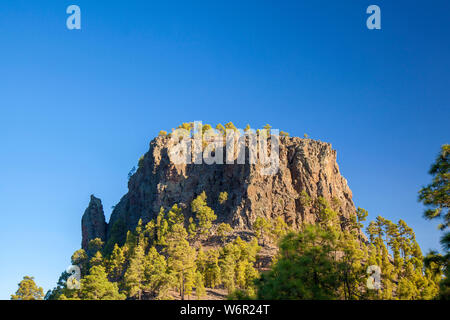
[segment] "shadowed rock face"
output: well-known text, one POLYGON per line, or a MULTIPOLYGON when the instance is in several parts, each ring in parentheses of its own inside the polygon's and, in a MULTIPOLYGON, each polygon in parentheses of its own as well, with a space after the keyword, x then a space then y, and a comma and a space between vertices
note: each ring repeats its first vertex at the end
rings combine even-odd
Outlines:
POLYGON ((93 239, 98 238, 104 241, 106 240, 106 236, 107 224, 105 220, 105 217, 101 200, 97 198, 93 195, 91 195, 90 203, 84 213, 82 219, 82 248, 86 250, 88 245, 88 242, 93 239))
MULTIPOLYGON (((317 219, 310 207, 304 207, 299 198, 303 190, 313 199, 322 196, 330 202, 339 200, 337 210, 343 220, 355 214, 351 191, 347 185, 347 181, 341 176, 336 161, 336 152, 329 143, 295 137, 280 137, 280 161, 278 173, 274 175, 261 175, 261 164, 219 164, 212 165, 202 164, 182 164, 176 165, 169 160, 168 150, 174 143, 169 137, 156 137, 150 144, 150 149, 145 155, 137 171, 130 179, 128 185, 129 191, 114 208, 108 226, 104 221, 104 217, 99 198, 91 198, 91 202, 83 217, 83 245, 95 237, 104 237, 103 231, 106 227, 106 239, 110 236, 112 227, 120 220, 128 229, 133 229, 141 218, 144 223, 156 217, 161 207, 169 208, 176 203, 181 207, 186 217, 191 216, 190 202, 203 191, 206 191, 208 205, 213 208, 218 217, 217 222, 227 222, 237 230, 248 230, 259 215, 268 218, 284 217, 285 221, 294 226, 307 222, 313 223, 317 219), (228 200, 221 205, 218 200, 220 192, 228 192, 228 200)), ((245 155, 248 159, 248 149, 245 155)))

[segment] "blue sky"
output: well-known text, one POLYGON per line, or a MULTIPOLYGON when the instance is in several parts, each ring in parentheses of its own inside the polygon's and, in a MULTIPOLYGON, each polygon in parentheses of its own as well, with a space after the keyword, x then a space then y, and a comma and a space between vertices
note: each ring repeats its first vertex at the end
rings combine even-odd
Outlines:
POLYGON ((353 192, 355 204, 369 210, 371 219, 380 214, 392 220, 404 219, 415 231, 423 251, 439 247, 437 225, 421 218, 423 208, 417 201, 417 191, 430 180, 427 171, 441 145, 449 142, 450 96, 450 28, 449 23, 450 5, 449 1, 261 1, 41 1, 2 0, 0 7, 0 299, 8 299, 24 275, 32 275, 45 290, 54 286, 61 272, 69 265, 71 254, 81 246, 80 220, 92 193, 102 199, 107 215, 126 191, 127 174, 148 147, 148 143, 161 129, 169 130, 182 122, 201 120, 205 123, 232 122, 242 129, 247 123, 260 128, 266 123, 295 135, 307 133, 313 138, 331 143, 338 152, 338 163, 353 192), (382 30, 367 30, 365 9, 373 3, 381 6, 382 30), (66 29, 66 8, 73 3, 81 7, 82 31, 66 29))

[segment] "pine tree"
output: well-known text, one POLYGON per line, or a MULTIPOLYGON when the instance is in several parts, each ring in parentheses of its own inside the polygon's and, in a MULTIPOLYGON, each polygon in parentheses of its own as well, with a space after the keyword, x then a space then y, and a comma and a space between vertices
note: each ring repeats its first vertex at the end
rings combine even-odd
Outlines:
POLYGON ((339 291, 342 284, 339 278, 339 266, 333 258, 334 252, 336 249, 336 239, 331 232, 323 230, 317 225, 307 225, 300 233, 290 233, 281 241, 279 258, 270 272, 261 275, 260 279, 257 283, 258 298, 263 299, 339 299, 339 291))
POLYGON ((424 213, 425 218, 430 220, 435 219, 439 219, 443 222, 438 226, 444 233, 441 239, 441 242, 445 255, 439 255, 433 252, 429 253, 428 261, 432 261, 436 265, 443 271, 444 276, 440 283, 440 290, 439 297, 442 299, 450 300, 450 231, 447 230, 450 226, 450 213, 449 209, 450 205, 450 145, 446 144, 441 147, 441 150, 431 167, 429 174, 433 176, 432 183, 423 188, 419 192, 419 200, 429 208, 424 213))
POLYGON ((100 251, 97 251, 93 257, 91 259, 89 263, 90 267, 95 266, 102 266, 103 264, 104 263, 102 253, 101 255, 100 251))
POLYGON ((221 284, 220 272, 219 261, 219 252, 213 249, 209 249, 211 250, 206 251, 205 261, 204 265, 204 269, 202 271, 204 278, 205 283, 207 287, 214 288, 221 284))
POLYGON ((125 269, 125 264, 126 260, 123 251, 122 247, 121 249, 116 243, 107 264, 107 271, 109 280, 113 282, 117 282, 123 277, 125 269))
POLYGON ((224 245, 226 240, 226 239, 230 234, 233 230, 231 226, 229 224, 225 223, 221 223, 218 227, 217 232, 217 234, 221 239, 223 243, 224 245))
POLYGON ((125 243, 126 239, 127 230, 126 225, 123 219, 118 219, 120 220, 115 221, 111 228, 111 230, 106 244, 105 245, 104 250, 105 256, 109 256, 113 250, 116 243, 120 246, 121 246, 125 243))
POLYGON ((209 124, 204 124, 202 128, 202 134, 206 134, 204 133, 212 130, 212 126, 209 124))
POLYGON ((81 284, 80 297, 83 300, 123 300, 127 297, 123 294, 120 294, 116 283, 112 283, 108 281, 106 272, 103 266, 93 266, 90 270, 89 274, 81 280, 81 284))
POLYGON ((92 258, 97 252, 102 250, 104 243, 100 238, 96 238, 89 241, 87 250, 87 254, 89 258, 92 258))
POLYGON ((270 237, 272 241, 272 242, 276 243, 277 240, 282 238, 285 234, 286 235, 289 229, 288 226, 282 217, 277 217, 274 222, 270 225, 270 237))
POLYGON ((312 206, 313 202, 312 198, 309 195, 304 189, 300 194, 299 199, 302 206, 306 208, 310 208, 312 206))
POLYGON ((176 223, 167 238, 167 246, 165 249, 168 258, 167 262, 169 271, 176 280, 177 278, 177 286, 180 291, 180 296, 183 301, 185 295, 190 293, 192 289, 194 276, 196 272, 195 257, 196 250, 190 246, 187 240, 187 233, 183 226, 176 223))
POLYGON ((128 268, 124 276, 124 284, 130 297, 137 297, 140 301, 142 297, 142 291, 144 287, 144 277, 145 263, 144 265, 145 251, 144 245, 141 241, 135 248, 130 260, 128 268))
POLYGON ((249 242, 244 241, 238 236, 233 243, 229 243, 220 250, 219 264, 221 275, 221 281, 230 295, 237 288, 250 291, 249 293, 254 293, 253 283, 255 279, 260 276, 254 266, 260 248, 256 239, 254 238, 249 242))
POLYGON ((204 191, 192 201, 191 206, 192 212, 196 214, 196 218, 198 222, 197 226, 198 228, 198 233, 203 236, 206 236, 209 232, 212 226, 212 224, 217 218, 213 210, 207 206, 206 198, 207 199, 206 193, 204 191))
POLYGON ((233 123, 231 122, 227 122, 229 123, 225 124, 225 128, 228 130, 232 130, 237 131, 237 129, 233 123))
POLYGON ((233 255, 230 251, 225 251, 220 260, 220 264, 222 283, 229 293, 233 292, 235 289, 235 269, 236 263, 235 259, 233 255))
POLYGON ((184 223, 184 216, 182 212, 182 209, 178 207, 179 206, 175 204, 169 211, 167 214, 167 220, 169 228, 169 229, 172 228, 173 225, 178 224, 183 225, 184 223))
POLYGON ((156 219, 156 243, 160 245, 166 245, 166 241, 165 237, 169 231, 169 226, 168 222, 165 218, 165 212, 163 208, 161 207, 158 215, 156 219))
POLYGON ((198 301, 199 300, 206 295, 206 289, 205 289, 203 276, 198 270, 195 275, 195 290, 198 301))
POLYGON ((163 299, 167 296, 167 292, 171 285, 173 284, 174 280, 167 272, 167 263, 165 258, 163 255, 159 254, 155 247, 151 247, 148 253, 145 257, 144 266, 144 286, 145 290, 149 292, 152 297, 158 299, 163 299))
POLYGON ((226 192, 222 192, 219 194, 219 198, 218 199, 220 204, 224 204, 228 199, 228 193, 226 192))
POLYGON ((28 276, 24 276, 22 281, 18 284, 19 287, 15 294, 11 295, 11 300, 43 300, 44 296, 43 290, 42 287, 38 287, 35 282, 33 277, 28 276))
POLYGON ((144 234, 147 239, 148 244, 151 245, 155 243, 156 239, 156 225, 154 220, 150 220, 146 225, 144 230, 144 234))
POLYGON ((193 123, 191 122, 189 123, 183 123, 179 126, 177 127, 179 128, 187 130, 189 133, 193 127, 193 123))
POLYGON ((267 236, 270 232, 271 226, 270 222, 266 219, 262 217, 257 217, 252 227, 258 240, 262 240, 262 246, 265 246, 265 240, 267 236))
POLYGON ((83 276, 88 273, 89 267, 89 258, 87 254, 84 249, 80 249, 76 251, 75 251, 71 258, 71 261, 72 265, 76 265, 80 268, 81 272, 81 276, 83 276))
MULTIPOLYGON (((430 208, 425 211, 424 216, 428 219, 442 218, 443 222, 440 227, 442 231, 450 226, 450 214, 449 210, 450 206, 450 144, 442 145, 442 149, 428 173, 433 176, 433 180, 431 184, 421 189, 419 193, 419 200, 430 208)), ((448 244, 450 247, 450 239, 448 239, 448 244)), ((443 244, 445 247, 445 240, 443 244)))
POLYGON ((412 229, 407 225, 405 221, 401 220, 396 224, 382 217, 377 217, 375 221, 371 222, 367 230, 370 236, 370 245, 371 258, 368 264, 378 265, 382 271, 382 288, 375 293, 370 293, 369 297, 373 299, 400 299, 405 300, 428 299, 432 298, 433 292, 437 292, 437 278, 433 278, 432 273, 424 264, 424 260, 423 256, 412 229))
POLYGON ((197 232, 197 225, 195 223, 193 218, 191 217, 189 218, 188 231, 188 236, 190 240, 194 240, 196 238, 197 232))
POLYGON ((216 129, 220 135, 224 136, 226 132, 226 130, 224 126, 223 125, 219 123, 216 127, 216 129))
POLYGON ((69 272, 63 271, 60 276, 57 283, 56 287, 55 287, 47 292, 44 299, 47 300, 58 300, 62 294, 63 294, 68 290, 67 287, 67 283, 66 285, 67 280, 70 276, 69 272))

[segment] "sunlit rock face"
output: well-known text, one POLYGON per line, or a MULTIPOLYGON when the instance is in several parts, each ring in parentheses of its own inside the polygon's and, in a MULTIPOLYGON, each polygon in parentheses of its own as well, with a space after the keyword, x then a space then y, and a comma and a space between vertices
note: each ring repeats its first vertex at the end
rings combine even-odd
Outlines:
MULTIPOLYGON (((83 248, 92 238, 108 239, 115 224, 120 222, 126 230, 134 229, 140 218, 144 223, 156 217, 161 207, 169 208, 176 204, 182 208, 186 217, 191 217, 190 204, 193 199, 202 192, 206 191, 208 205, 213 209, 218 217, 216 223, 227 222, 236 230, 243 231, 248 230, 257 217, 276 218, 280 216, 290 225, 297 227, 303 223, 315 223, 316 215, 311 207, 303 205, 300 196, 304 190, 313 200, 320 196, 333 203, 343 222, 356 213, 352 198, 352 193, 345 180, 341 175, 336 160, 336 152, 329 143, 295 137, 279 137, 279 169, 275 175, 262 174, 262 164, 251 164, 247 161, 243 164, 175 164, 170 160, 169 151, 177 142, 166 136, 160 136, 151 141, 149 150, 144 156, 137 171, 131 176, 128 185, 129 190, 115 207, 107 225, 104 220, 103 210, 99 199, 91 198, 91 202, 83 217, 83 248), (228 199, 222 204, 218 201, 220 192, 228 192, 228 199)), ((248 144, 246 154, 248 160, 248 144)))

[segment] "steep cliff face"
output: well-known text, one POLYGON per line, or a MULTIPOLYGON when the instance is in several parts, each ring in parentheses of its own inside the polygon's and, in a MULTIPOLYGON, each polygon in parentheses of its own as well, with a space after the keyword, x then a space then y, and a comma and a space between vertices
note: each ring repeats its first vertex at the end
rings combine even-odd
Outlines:
POLYGON ((89 240, 99 238, 105 241, 106 239, 107 224, 105 220, 105 217, 101 200, 97 198, 93 195, 91 195, 90 203, 84 213, 82 219, 82 248, 86 250, 89 240))
POLYGON ((101 207, 101 203, 92 200, 83 217, 83 245, 94 237, 104 237, 103 231, 106 227, 106 238, 110 237, 113 226, 119 223, 129 229, 134 228, 142 217, 144 223, 156 217, 161 207, 168 208, 177 203, 182 208, 186 217, 191 216, 190 202, 203 191, 206 191, 208 205, 215 210, 218 217, 217 222, 227 222, 237 230, 248 230, 259 215, 268 218, 282 217, 294 227, 306 222, 313 222, 317 219, 309 206, 303 206, 300 196, 304 190, 312 199, 322 196, 330 202, 336 203, 336 209, 344 220, 355 214, 355 209, 352 199, 352 194, 345 179, 341 176, 336 161, 336 152, 328 143, 295 137, 280 137, 280 160, 278 173, 271 175, 262 175, 260 164, 219 164, 175 164, 169 160, 168 150, 174 144, 169 137, 156 137, 150 144, 150 149, 145 155, 137 171, 130 179, 128 185, 129 191, 115 207, 108 225, 101 218, 103 211, 93 209, 101 207), (221 205, 218 200, 220 192, 228 192, 228 200, 221 205))

